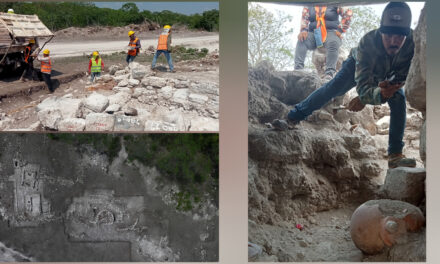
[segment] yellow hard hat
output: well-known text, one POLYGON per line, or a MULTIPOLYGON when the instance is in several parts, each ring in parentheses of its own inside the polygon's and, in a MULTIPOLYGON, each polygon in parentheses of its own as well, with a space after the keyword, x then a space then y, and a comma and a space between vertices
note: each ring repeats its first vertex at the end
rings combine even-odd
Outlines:
POLYGON ((31 44, 35 44, 35 42, 36 44, 35 39, 30 39, 29 42, 31 44))
POLYGON ((46 49, 43 51, 43 55, 44 54, 48 55, 50 52, 48 49, 46 49))
POLYGON ((164 29, 170 29, 172 27, 170 25, 166 25, 165 24, 164 29))
POLYGON ((128 34, 128 36, 130 36, 134 34, 136 32, 132 31, 129 31, 128 34))
POLYGON ((13 14, 14 14, 14 10, 12 9, 8 9, 8 13, 13 14))
POLYGON ((99 55, 99 53, 100 52, 96 51, 94 52, 93 52, 92 56, 95 57, 99 55))

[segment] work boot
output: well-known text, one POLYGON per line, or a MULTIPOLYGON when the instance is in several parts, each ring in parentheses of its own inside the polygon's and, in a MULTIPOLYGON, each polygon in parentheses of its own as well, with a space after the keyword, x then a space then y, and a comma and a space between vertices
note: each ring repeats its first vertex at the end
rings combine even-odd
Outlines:
POLYGON ((275 119, 271 124, 272 126, 275 130, 284 131, 291 129, 293 129, 293 125, 294 126, 299 123, 298 122, 290 120, 290 119, 285 120, 279 119, 275 119))
POLYGON ((394 154, 390 154, 388 157, 388 166, 389 168, 404 167, 414 167, 416 166, 416 162, 415 159, 411 158, 407 158, 401 153, 396 153, 394 154))
POLYGON ((325 73, 324 77, 322 79, 323 83, 326 83, 333 79, 333 77, 334 77, 332 73, 328 72, 329 73, 325 73))

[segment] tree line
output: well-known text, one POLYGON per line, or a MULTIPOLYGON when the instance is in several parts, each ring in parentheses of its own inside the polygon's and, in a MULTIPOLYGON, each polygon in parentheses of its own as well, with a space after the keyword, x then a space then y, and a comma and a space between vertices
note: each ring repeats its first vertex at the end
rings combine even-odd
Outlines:
POLYGON ((135 3, 125 3, 120 9, 100 8, 93 3, 85 2, 11 2, 9 3, 0 3, 0 12, 6 12, 10 8, 14 9, 16 14, 22 14, 37 15, 46 26, 53 31, 55 31, 70 27, 103 26, 125 26, 131 24, 140 24, 144 22, 158 23, 160 26, 167 25, 177 25, 175 24, 185 25, 191 29, 197 29, 209 31, 219 31, 219 11, 215 9, 201 13, 203 14, 186 15, 165 10, 158 12, 153 12, 146 10, 140 11, 135 3))

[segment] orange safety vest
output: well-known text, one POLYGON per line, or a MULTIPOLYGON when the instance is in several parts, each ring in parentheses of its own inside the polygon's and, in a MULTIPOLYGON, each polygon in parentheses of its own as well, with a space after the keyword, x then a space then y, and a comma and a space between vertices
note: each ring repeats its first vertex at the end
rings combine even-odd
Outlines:
MULTIPOLYGON (((129 46, 132 47, 136 47, 136 44, 138 40, 138 38, 136 38, 132 41, 130 38, 129 46)), ((132 49, 134 50, 129 50, 128 53, 128 55, 132 56, 136 56, 138 52, 138 50, 136 49, 132 49)))
POLYGON ((326 8, 327 8, 326 6, 322 7, 321 12, 319 10, 320 8, 316 6, 315 7, 316 18, 317 24, 317 28, 321 27, 321 31, 322 43, 323 43, 326 41, 327 33, 325 21, 324 17, 325 17, 326 8))
POLYGON ((28 60, 30 56, 31 52, 31 48, 28 46, 27 45, 25 52, 25 62, 28 63, 28 60))
POLYGON ((169 34, 170 33, 163 33, 159 36, 158 47, 157 45, 157 50, 168 50, 167 43, 168 38, 169 34))
POLYGON ((41 62, 41 71, 42 73, 51 74, 51 69, 52 67, 50 57, 48 62, 42 61, 41 62))

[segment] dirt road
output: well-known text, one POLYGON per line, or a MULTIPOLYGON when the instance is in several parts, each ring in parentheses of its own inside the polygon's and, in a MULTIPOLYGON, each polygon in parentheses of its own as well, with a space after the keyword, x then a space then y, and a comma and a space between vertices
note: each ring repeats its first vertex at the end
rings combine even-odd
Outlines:
MULTIPOLYGON (((119 40, 115 41, 93 41, 87 42, 83 41, 77 42, 53 42, 47 44, 46 46, 51 52, 51 57, 55 58, 81 56, 84 54, 89 54, 96 50, 100 51, 101 54, 108 54, 116 52, 125 51, 128 43, 128 39, 124 41, 119 40)), ((172 39, 172 45, 181 45, 186 47, 202 49, 200 48, 206 48, 210 51, 219 50, 219 34, 214 35, 197 37, 177 37, 172 39)), ((150 46, 156 47, 157 43, 157 39, 141 39, 141 44, 144 51, 150 46)))

